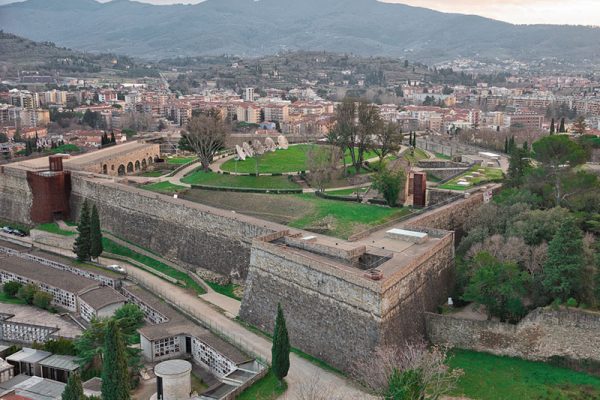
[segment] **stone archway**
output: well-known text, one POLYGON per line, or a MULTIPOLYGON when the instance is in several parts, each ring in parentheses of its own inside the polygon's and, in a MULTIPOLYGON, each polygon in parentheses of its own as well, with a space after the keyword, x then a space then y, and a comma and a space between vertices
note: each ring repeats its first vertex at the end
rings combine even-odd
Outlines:
POLYGON ((124 165, 122 163, 120 166, 119 164, 118 171, 118 176, 124 176, 126 174, 126 170, 124 165))
POLYGON ((136 160, 135 165, 135 171, 139 171, 141 167, 141 165, 139 160, 136 160))
POLYGON ((147 168, 147 163, 146 159, 142 159, 141 166, 142 170, 146 170, 147 168))
POLYGON ((134 171, 134 164, 131 162, 130 161, 127 165, 127 171, 128 175, 129 173, 133 173, 134 171))
POLYGON ((159 157, 160 156, 156 155, 154 157, 154 162, 158 162, 159 161, 159 157))
POLYGON ((108 166, 109 165, 105 164, 103 166, 103 174, 107 175, 108 173, 108 166))
POLYGON ((149 157, 148 159, 148 163, 149 165, 153 163, 153 161, 152 157, 149 157))

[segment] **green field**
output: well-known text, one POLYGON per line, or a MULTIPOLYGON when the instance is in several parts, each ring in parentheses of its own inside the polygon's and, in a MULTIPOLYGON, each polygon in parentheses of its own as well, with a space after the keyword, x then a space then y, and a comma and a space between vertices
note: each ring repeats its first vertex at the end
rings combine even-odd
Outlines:
MULTIPOLYGON (((318 145, 303 144, 290 146, 287 150, 278 150, 274 152, 268 152, 258 158, 258 173, 288 173, 308 170, 307 161, 307 154, 310 148, 318 145)), ((242 161, 229 160, 221 166, 221 170, 228 172, 247 173, 257 173, 257 158, 253 157, 242 161)), ((375 152, 367 152, 364 157, 365 160, 376 157, 375 152)), ((352 159, 348 151, 346 157, 346 163, 350 163, 352 159)))
POLYGON ((351 189, 331 190, 326 190, 326 194, 334 196, 349 196, 353 195, 357 192, 362 193, 366 193, 370 187, 366 186, 368 187, 355 188, 351 189))
POLYGON ((149 171, 143 172, 137 175, 137 176, 146 177, 160 177, 170 172, 167 170, 156 170, 154 171, 149 171))
POLYGON ((453 179, 439 186, 440 189, 455 190, 466 190, 485 183, 492 182, 497 182, 502 180, 504 176, 502 170, 498 168, 491 168, 485 167, 475 166, 468 171, 453 179), (475 172, 478 172, 480 169, 481 176, 475 177, 469 180, 470 186, 464 186, 458 185, 458 181, 462 178, 467 175, 471 175, 475 172))
POLYGON ((25 301, 18 298, 12 298, 7 296, 4 292, 0 290, 0 303, 13 304, 26 304, 26 302, 25 301))
POLYGON ((286 176, 241 176, 220 174, 199 170, 185 177, 181 181, 188 184, 204 185, 216 187, 239 188, 268 189, 297 189, 300 187, 295 183, 291 182, 286 176))
POLYGON ((40 230, 47 232, 64 236, 73 236, 77 234, 76 232, 69 231, 61 229, 56 223, 45 223, 47 224, 42 224, 37 226, 35 229, 40 230))
POLYGON ((600 399, 600 378, 567 369, 556 367, 540 362, 531 362, 516 358, 502 357, 465 350, 453 350, 448 364, 453 368, 459 368, 463 370, 464 374, 459 381, 458 387, 452 394, 459 396, 466 396, 471 399, 486 400, 507 400, 520 399, 543 400, 585 400, 600 399))
POLYGON ((173 184, 169 182, 158 182, 160 183, 155 183, 142 186, 143 189, 163 194, 167 194, 171 195, 177 193, 187 190, 187 188, 183 186, 173 184))
POLYGON ((188 275, 155 259, 136 252, 131 249, 120 245, 107 238, 103 238, 102 242, 103 242, 104 251, 117 255, 130 258, 166 275, 185 283, 186 287, 193 289, 198 294, 204 294, 205 290, 188 275))
POLYGON ((417 162, 421 160, 428 159, 429 157, 427 153, 424 150, 417 148, 414 149, 414 154, 411 154, 411 150, 410 149, 405 151, 402 156, 404 159, 412 164, 416 164, 417 162))
POLYGON ((178 165, 182 165, 187 164, 197 159, 197 157, 172 157, 166 159, 167 164, 178 165))
POLYGON ((243 392, 236 398, 239 400, 273 400, 279 398, 287 389, 287 385, 285 381, 281 385, 273 373, 269 372, 267 375, 251 386, 243 392))
POLYGON ((294 196, 301 199, 310 207, 311 211, 306 215, 289 223, 291 227, 303 229, 310 228, 327 218, 332 219, 332 226, 328 233, 333 236, 346 239, 358 231, 382 224, 390 220, 401 217, 410 213, 410 209, 404 208, 391 208, 359 203, 322 199, 310 194, 304 194, 294 196))

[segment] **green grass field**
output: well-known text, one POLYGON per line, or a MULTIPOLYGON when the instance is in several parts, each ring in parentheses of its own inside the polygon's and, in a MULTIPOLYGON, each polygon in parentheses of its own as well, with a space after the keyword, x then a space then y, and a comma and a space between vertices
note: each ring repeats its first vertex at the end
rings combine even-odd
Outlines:
MULTIPOLYGON (((286 173, 302 171, 309 169, 307 163, 307 154, 310 148, 318 145, 303 144, 291 146, 286 150, 278 150, 274 152, 268 152, 258 158, 258 173, 286 173)), ((249 173, 256 173, 257 169, 257 158, 253 157, 242 161, 229 160, 222 165, 221 169, 228 172, 249 173)), ((376 157, 375 152, 367 152, 364 157, 365 160, 376 157)), ((348 151, 346 157, 346 163, 350 163, 352 159, 348 151)))
POLYGON ((155 259, 136 252, 131 249, 120 245, 107 238, 103 238, 102 242, 103 242, 104 251, 121 256, 130 258, 166 275, 185 283, 187 287, 193 289, 198 294, 204 294, 205 290, 188 275, 155 259))
POLYGON ((197 159, 197 157, 172 157, 166 159, 167 164, 178 165, 183 165, 191 162, 197 159))
POLYGON ((504 176, 502 170, 498 168, 491 168, 485 167, 475 166, 468 171, 461 175, 439 186, 440 189, 455 190, 466 190, 485 183, 492 182, 497 182, 502 180, 504 176), (479 172, 482 174, 479 176, 475 176, 467 182, 472 183, 468 186, 464 186, 458 185, 458 181, 465 176, 474 174, 472 172, 479 172))
POLYGON ((411 150, 408 150, 404 152, 402 156, 404 159, 412 164, 416 164, 417 162, 421 160, 427 159, 429 158, 427 153, 421 149, 415 147, 414 154, 411 154, 411 150))
POLYGON ((275 189, 299 189, 298 185, 288 180, 287 176, 242 176, 226 175, 209 172, 207 173, 201 170, 193 173, 182 179, 182 182, 190 184, 204 185, 217 187, 240 188, 275 189))
POLYGON ((37 226, 36 229, 51 233, 60 235, 65 236, 74 236, 78 234, 75 232, 64 230, 59 227, 56 223, 45 223, 47 224, 42 224, 37 226))
POLYGON ((169 182, 160 182, 156 183, 142 186, 143 189, 163 194, 167 194, 171 195, 177 193, 187 190, 187 188, 183 186, 173 184, 169 182))
POLYGON ((7 296, 4 292, 0 290, 0 303, 13 304, 26 304, 25 301, 18 298, 12 298, 7 296))
POLYGON ((452 394, 465 396, 471 399, 486 400, 507 400, 520 399, 543 400, 587 400, 600 399, 600 378, 567 369, 552 366, 544 363, 527 361, 517 358, 501 357, 488 354, 464 350, 453 350, 448 364, 453 368, 459 368, 465 371, 459 382, 458 388, 452 394))
POLYGON ((338 196, 349 196, 353 195, 357 192, 362 193, 364 193, 368 191, 369 187, 365 187, 351 189, 331 190, 326 190, 327 195, 338 196))
POLYGON ((242 299, 235 295, 235 290, 238 286, 234 284, 222 285, 213 282, 207 281, 205 279, 205 283, 216 292, 218 293, 237 300, 241 300, 242 299))
POLYGON ((287 389, 287 385, 285 381, 281 385, 273 373, 269 372, 267 375, 251 386, 243 392, 236 398, 239 400, 273 400, 279 398, 287 389))
POLYGON ((453 158, 451 157, 441 153, 437 153, 437 151, 435 154, 436 158, 447 160, 451 160, 453 158))
POLYGON ((317 223, 328 217, 333 221, 333 225, 329 233, 333 236, 346 239, 354 233, 405 215, 411 213, 410 209, 404 208, 391 208, 365 204, 322 199, 310 194, 303 194, 294 196, 301 199, 311 206, 313 211, 302 217, 291 222, 290 226, 303 229, 312 227, 317 223))

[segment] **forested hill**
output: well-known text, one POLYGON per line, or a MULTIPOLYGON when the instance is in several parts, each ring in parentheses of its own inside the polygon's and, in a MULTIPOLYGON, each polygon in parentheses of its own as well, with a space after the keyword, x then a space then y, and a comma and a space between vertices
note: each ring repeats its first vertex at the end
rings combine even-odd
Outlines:
POLYGON ((574 62, 595 57, 599 58, 600 29, 587 27, 539 25, 519 26, 475 16, 442 13, 427 9, 370 0, 210 0, 194 5, 159 6, 124 0, 99 3, 93 0, 30 0, 0 6, 0 28, 39 41, 50 40, 59 44, 81 50, 124 54, 149 58, 159 58, 205 54, 233 54, 243 56, 257 56, 291 50, 323 50, 368 55, 386 55, 428 62, 468 57, 493 58, 513 58, 527 61, 557 57, 574 62))

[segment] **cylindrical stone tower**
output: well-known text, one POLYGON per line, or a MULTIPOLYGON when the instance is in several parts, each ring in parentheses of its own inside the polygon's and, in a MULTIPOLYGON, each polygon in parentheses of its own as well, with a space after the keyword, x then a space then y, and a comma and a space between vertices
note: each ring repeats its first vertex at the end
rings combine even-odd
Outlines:
POLYGON ((156 400, 179 400, 190 399, 191 387, 191 374, 192 366, 190 362, 183 360, 167 360, 156 365, 154 371, 157 378, 157 389, 156 400))

